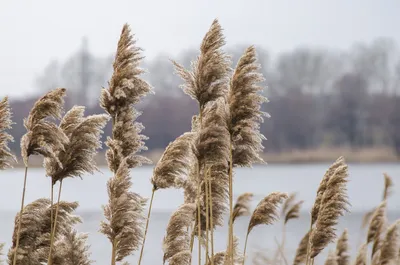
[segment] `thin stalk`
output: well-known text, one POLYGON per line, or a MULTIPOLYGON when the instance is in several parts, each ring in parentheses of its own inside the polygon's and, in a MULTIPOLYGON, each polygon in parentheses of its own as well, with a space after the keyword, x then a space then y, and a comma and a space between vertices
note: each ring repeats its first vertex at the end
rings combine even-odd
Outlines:
POLYGON ((209 202, 208 179, 208 168, 205 173, 204 179, 205 183, 204 182, 205 186, 206 204, 206 257, 209 257, 209 228, 210 230, 209 223, 209 202))
POLYGON ((15 265, 17 260, 17 254, 19 245, 20 235, 23 213, 25 196, 26 190, 27 176, 28 166, 26 166, 25 169, 24 180, 22 197, 21 201, 21 205, 18 223, 17 236, 16 244, 15 249, 13 260, 13 265, 15 265))
POLYGON ((191 253, 192 253, 194 244, 194 239, 196 232, 194 228, 196 224, 197 221, 196 221, 193 227, 191 235, 190 248, 191 253))
POLYGON ((50 230, 52 234, 53 228, 53 205, 54 189, 53 180, 51 177, 51 209, 50 207, 51 211, 51 217, 50 222, 51 220, 51 230, 50 230))
POLYGON ((231 265, 233 265, 233 162, 232 145, 232 141, 230 141, 230 159, 229 178, 229 203, 230 211, 229 230, 229 253, 231 257, 231 265))
POLYGON ((148 230, 149 223, 151 214, 151 212, 153 201, 154 196, 156 189, 157 188, 153 187, 152 192, 149 208, 147 217, 145 231, 143 241, 141 248, 140 256, 138 264, 139 265, 141 264, 141 262, 143 255, 144 248, 147 234, 148 230))
POLYGON ((246 236, 244 248, 243 257, 243 265, 245 264, 246 255, 247 245, 249 233, 247 233, 246 236))
POLYGON ((284 246, 282 244, 281 246, 276 238, 275 236, 275 241, 278 247, 278 249, 284 261, 285 265, 289 265, 284 253, 284 251, 282 247, 284 246))
POLYGON ((197 207, 197 216, 198 238, 198 257, 199 265, 201 265, 201 224, 200 219, 201 221, 200 204, 200 196, 201 192, 200 191, 201 187, 200 180, 200 167, 201 166, 197 165, 198 182, 197 207))
POLYGON ((116 265, 116 251, 115 242, 115 238, 112 243, 112 254, 111 261, 111 265, 116 265))
POLYGON ((212 185, 211 172, 211 168, 209 168, 209 178, 208 182, 209 186, 208 191, 209 189, 209 196, 210 204, 209 202, 210 208, 210 222, 211 230, 210 228, 211 236, 211 264, 214 265, 214 241, 213 228, 214 230, 213 221, 213 210, 212 205, 213 207, 212 194, 212 185))
POLYGON ((56 230, 57 225, 57 221, 59 209, 60 200, 62 188, 62 185, 63 179, 61 179, 60 182, 58 196, 56 211, 55 216, 54 225, 53 230, 51 234, 50 245, 48 261, 48 265, 52 265, 52 253, 54 242, 56 230))

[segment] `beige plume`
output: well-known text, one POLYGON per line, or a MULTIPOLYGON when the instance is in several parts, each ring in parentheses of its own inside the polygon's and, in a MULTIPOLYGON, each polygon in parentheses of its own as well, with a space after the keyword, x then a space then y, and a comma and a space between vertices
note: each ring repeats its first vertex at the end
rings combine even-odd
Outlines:
MULTIPOLYGON (((190 236, 188 230, 191 226, 194 220, 195 215, 194 215, 196 208, 196 204, 184 204, 175 212, 174 212, 170 219, 167 227, 166 234, 163 241, 163 250, 164 254, 163 259, 163 263, 172 259, 175 255, 179 255, 180 253, 189 252, 190 254, 190 236)), ((185 255, 182 256, 185 257, 185 255)))
POLYGON ((261 142, 266 139, 260 132, 260 123, 263 122, 263 117, 270 117, 267 113, 261 111, 261 105, 268 100, 260 94, 264 88, 258 84, 265 80, 260 72, 260 66, 257 62, 257 58, 256 51, 254 46, 250 46, 245 51, 239 60, 230 81, 230 88, 228 100, 230 111, 230 133, 233 140, 233 164, 239 166, 250 166, 254 163, 265 163, 260 156, 264 148, 261 142))
POLYGON ((253 198, 253 193, 245 193, 243 194, 242 194, 238 197, 233 209, 233 223, 236 219, 237 218, 243 216, 247 216, 251 215, 251 201, 253 198))
POLYGON ((374 212, 371 218, 371 219, 368 231, 367 239, 367 243, 369 243, 373 242, 373 246, 372 255, 372 257, 381 246, 381 241, 382 233, 383 233, 386 221, 386 201, 383 201, 374 212))
MULTIPOLYGON (((213 264, 216 265, 227 265, 232 264, 230 260, 229 249, 225 250, 227 251, 218 252, 214 254, 213 259, 213 264)), ((239 247, 239 239, 235 236, 234 235, 233 247, 233 264, 235 265, 241 265, 243 262, 243 254, 240 252, 239 247)), ((207 264, 208 265, 212 265, 211 261, 210 260, 207 264)))
POLYGON ((155 189, 162 189, 174 187, 175 188, 180 188, 184 187, 187 181, 190 181, 189 176, 193 166, 197 161, 195 153, 195 144, 196 134, 191 131, 180 136, 175 140, 169 144, 153 170, 153 175, 151 181, 155 189))
POLYGON ((326 188, 321 199, 318 213, 318 217, 315 223, 315 227, 310 236, 310 257, 314 258, 331 242, 333 242, 336 236, 336 230, 335 226, 337 225, 339 217, 344 215, 349 204, 347 194, 348 169, 347 165, 344 164, 336 168, 326 184, 326 188))
POLYGON ((200 49, 200 54, 192 64, 191 71, 187 70, 181 65, 174 61, 176 72, 186 83, 182 86, 184 92, 194 99, 198 101, 201 111, 207 103, 215 100, 220 97, 226 97, 228 88, 227 85, 229 79, 230 65, 230 59, 221 49, 225 42, 221 27, 218 21, 214 20, 209 30, 203 39, 200 49))
POLYGON ((68 139, 61 129, 54 123, 46 119, 48 118, 61 119, 61 115, 63 110, 64 98, 66 91, 67 90, 63 88, 58 88, 47 93, 35 103, 29 114, 28 118, 24 119, 24 125, 28 132, 21 138, 21 154, 26 167, 28 164, 28 157, 31 155, 35 155, 39 154, 46 158, 52 158, 57 160, 54 150, 60 150, 68 141, 68 139))
POLYGON ((336 249, 337 261, 338 265, 349 265, 350 263, 349 245, 348 240, 348 232, 346 228, 339 238, 336 245, 336 249))
MULTIPOLYGON (((41 262, 47 262, 48 255, 50 244, 51 220, 51 207, 50 200, 42 198, 35 201, 25 206, 23 211, 22 218, 18 251, 17 260, 17 264, 21 265, 30 264, 41 264, 41 262)), ((79 205, 76 201, 72 203, 61 201, 59 205, 58 224, 55 235, 56 239, 59 239, 64 232, 72 228, 76 224, 81 222, 81 219, 73 213, 79 205)), ((9 251, 8 255, 9 263, 12 264, 14 256, 15 248, 17 237, 17 225, 21 216, 17 214, 15 222, 12 247, 9 251)), ((53 207, 53 211, 57 205, 56 203, 53 207)))
POLYGON ((363 244, 359 249, 357 253, 356 259, 354 265, 367 265, 367 256, 368 246, 367 244, 363 244))
POLYGON ((330 251, 326 260, 324 264, 327 265, 338 265, 337 257, 335 253, 332 251, 330 251))
POLYGON ((312 219, 311 223, 313 224, 316 222, 321 206, 322 199, 325 191, 327 187, 329 180, 335 172, 337 168, 343 165, 344 163, 344 159, 343 157, 339 157, 329 168, 326 172, 322 180, 321 181, 317 191, 317 196, 311 211, 311 219, 312 219))
POLYGON ((11 120, 12 114, 9 105, 7 96, 0 101, 0 170, 6 169, 12 167, 11 163, 17 161, 15 156, 11 153, 7 143, 14 141, 14 138, 8 133, 5 131, 11 129, 11 125, 14 123, 11 120))
POLYGON ((380 255, 380 259, 379 264, 382 265, 392 265, 396 264, 399 253, 400 245, 400 238, 399 229, 400 221, 397 221, 388 228, 380 250, 381 250, 380 255))
POLYGON ((286 193, 277 192, 273 192, 259 202, 251 217, 248 228, 247 234, 249 234, 254 227, 262 224, 269 225, 276 221, 279 217, 278 210, 278 206, 288 197, 286 193))
POLYGON ((307 256, 307 254, 309 239, 310 231, 306 233, 306 234, 302 239, 299 244, 298 249, 297 247, 295 258, 293 264, 294 265, 296 265, 305 264, 307 256))
POLYGON ((304 202, 305 201, 300 201, 296 203, 287 211, 284 221, 285 225, 289 220, 299 218, 300 210, 301 206, 304 202))
POLYGON ((392 189, 394 185, 392 180, 390 176, 388 174, 384 173, 384 187, 383 200, 387 200, 390 195, 391 195, 392 189))

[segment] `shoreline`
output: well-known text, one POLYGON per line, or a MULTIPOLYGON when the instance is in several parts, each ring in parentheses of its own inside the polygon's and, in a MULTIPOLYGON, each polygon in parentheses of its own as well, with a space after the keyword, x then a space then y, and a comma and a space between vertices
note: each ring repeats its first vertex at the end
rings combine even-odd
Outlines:
MULTIPOLYGON (((344 156, 347 162, 347 163, 360 164, 389 163, 396 163, 400 162, 400 158, 396 156, 392 149, 387 147, 365 148, 353 149, 346 147, 322 147, 317 149, 297 150, 293 150, 281 152, 271 152, 263 153, 262 158, 269 164, 319 164, 331 163, 336 160, 339 156, 344 156)), ((163 150, 159 149, 160 150, 153 150, 142 154, 151 159, 153 162, 152 166, 158 161, 162 154, 163 150)), ((29 161, 29 168, 39 168, 43 166, 43 158, 34 155, 29 161)), ((97 154, 95 161, 99 167, 107 166, 104 152, 97 154)), ((22 161, 19 157, 19 162, 14 164, 14 168, 25 168, 22 161)))

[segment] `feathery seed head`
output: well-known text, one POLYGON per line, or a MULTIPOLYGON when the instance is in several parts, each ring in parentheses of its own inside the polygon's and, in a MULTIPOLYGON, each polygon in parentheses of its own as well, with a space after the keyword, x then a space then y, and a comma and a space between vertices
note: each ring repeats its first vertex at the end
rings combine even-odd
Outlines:
POLYGON ((251 215, 251 201, 253 198, 253 193, 244 193, 239 196, 233 209, 233 223, 239 217, 244 216, 251 215))
POLYGON ((7 96, 0 101, 0 170, 6 169, 12 167, 11 164, 12 160, 16 162, 16 157, 11 153, 7 143, 14 141, 14 138, 10 134, 5 131, 12 128, 10 127, 13 123, 11 120, 12 114, 9 105, 7 96))
POLYGON ((396 263, 398 258, 400 247, 400 235, 399 233, 400 221, 397 221, 388 228, 380 250, 380 259, 379 264, 382 265, 390 265, 399 264, 397 263, 396 263))
POLYGON ((346 228, 340 237, 337 242, 336 249, 337 261, 338 265, 349 265, 350 261, 349 249, 348 236, 348 232, 346 228))
POLYGON ((383 201, 374 212, 371 218, 370 224, 369 226, 367 238, 367 243, 369 243, 373 242, 373 246, 372 255, 374 255, 378 249, 380 249, 382 233, 383 233, 386 221, 386 201, 383 201))
POLYGON ((297 247, 295 258, 293 264, 294 265, 298 265, 303 264, 306 262, 309 239, 310 231, 306 233, 306 234, 302 239, 299 244, 298 249, 297 247))

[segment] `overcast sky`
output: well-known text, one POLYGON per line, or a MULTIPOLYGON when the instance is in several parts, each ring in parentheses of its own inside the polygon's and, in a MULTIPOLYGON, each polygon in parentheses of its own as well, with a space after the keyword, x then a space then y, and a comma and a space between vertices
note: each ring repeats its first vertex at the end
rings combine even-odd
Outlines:
POLYGON ((354 42, 361 41, 367 42, 379 37, 390 37, 400 43, 400 1, 396 0, 329 0, 213 0, 161 0, 157 1, 147 0, 108 1, 80 0, 57 1, 51 0, 0 0, 0 96, 8 95, 12 97, 16 97, 34 93, 34 79, 52 59, 63 60, 80 47, 82 35, 89 38, 89 47, 95 55, 107 55, 114 52, 122 25, 126 22, 130 24, 138 39, 138 45, 145 49, 145 56, 150 59, 163 51, 173 56, 186 49, 199 46, 201 40, 214 18, 218 18, 224 29, 228 45, 245 44, 253 44, 262 46, 273 52, 287 51, 297 46, 306 45, 334 48, 349 48, 354 42))

